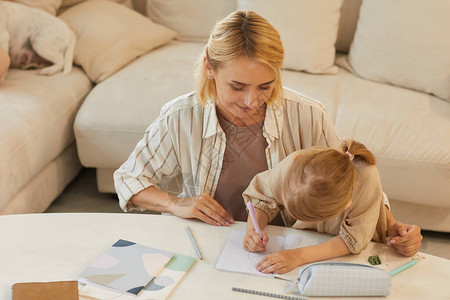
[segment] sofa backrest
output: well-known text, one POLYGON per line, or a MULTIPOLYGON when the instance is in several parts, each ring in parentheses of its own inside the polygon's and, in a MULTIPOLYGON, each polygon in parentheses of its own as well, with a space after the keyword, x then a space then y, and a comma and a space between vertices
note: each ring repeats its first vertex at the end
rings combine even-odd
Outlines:
MULTIPOLYGON (((196 0, 192 1, 178 0, 173 1, 155 0, 133 0, 134 8, 143 14, 147 15, 154 21, 170 28, 178 32, 180 40, 203 41, 207 41, 210 30, 216 21, 230 13, 236 9, 238 0, 196 0), (184 20, 190 20, 189 24, 183 23, 184 20), (208 4, 215 9, 206 8, 208 4)), ((348 53, 352 41, 356 30, 356 26, 359 15, 359 9, 363 0, 344 0, 341 10, 341 15, 336 46, 338 52, 348 53)))

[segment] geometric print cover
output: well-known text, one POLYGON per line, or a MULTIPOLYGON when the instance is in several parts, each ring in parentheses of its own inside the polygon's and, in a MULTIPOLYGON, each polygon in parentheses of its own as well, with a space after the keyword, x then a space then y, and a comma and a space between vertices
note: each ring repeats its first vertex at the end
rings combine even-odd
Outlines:
POLYGON ((130 296, 123 294, 118 294, 115 292, 94 286, 90 285, 84 286, 80 291, 79 295, 87 298, 98 299, 130 300, 140 300, 138 299, 146 300, 150 299, 155 300, 160 300, 167 299, 176 286, 178 285, 188 271, 197 260, 196 258, 189 256, 179 254, 175 254, 169 262, 164 268, 164 270, 156 277, 136 296, 130 296))
POLYGON ((98 285, 122 292, 136 295, 156 276, 163 270, 165 265, 170 261, 174 254, 166 251, 145 246, 124 240, 120 239, 102 254, 83 271, 80 275, 79 283, 98 285))
POLYGON ((334 262, 323 262, 311 264, 303 268, 299 272, 299 280, 298 287, 301 295, 310 296, 385 296, 390 294, 391 288, 391 277, 387 271, 371 266, 356 263, 334 262))

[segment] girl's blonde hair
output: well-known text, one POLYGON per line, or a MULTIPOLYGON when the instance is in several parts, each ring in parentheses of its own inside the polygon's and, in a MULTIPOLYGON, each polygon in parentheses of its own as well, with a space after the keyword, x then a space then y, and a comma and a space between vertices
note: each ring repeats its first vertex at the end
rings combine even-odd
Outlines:
POLYGON ((278 32, 267 20, 254 12, 245 10, 241 10, 232 13, 217 23, 214 27, 210 35, 209 40, 198 60, 196 70, 196 93, 198 101, 204 105, 210 101, 215 102, 217 99, 217 93, 215 83, 213 79, 208 79, 204 69, 204 59, 205 57, 215 71, 225 63, 237 58, 246 57, 255 61, 263 63, 271 68, 274 72, 276 76, 272 93, 268 100, 266 100, 266 104, 281 102, 282 93, 281 70, 284 57, 284 49, 278 32))
POLYGON ((295 160, 291 170, 291 174, 287 178, 282 198, 285 207, 288 213, 299 220, 313 222, 325 220, 331 218, 340 213, 346 208, 351 199, 352 191, 356 181, 357 174, 354 163, 358 161, 363 161, 371 165, 375 165, 376 161, 374 156, 363 144, 349 139, 344 139, 339 146, 339 150, 333 149, 315 148, 295 160))

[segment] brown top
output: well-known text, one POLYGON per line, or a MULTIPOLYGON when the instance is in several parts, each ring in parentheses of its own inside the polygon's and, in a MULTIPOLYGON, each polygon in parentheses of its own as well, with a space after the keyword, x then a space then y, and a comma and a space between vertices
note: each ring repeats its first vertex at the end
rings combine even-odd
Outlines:
MULTIPOLYGON (((371 240, 385 242, 386 232, 387 226, 382 189, 379 174, 376 166, 359 161, 355 161, 355 165, 357 172, 357 180, 352 192, 352 205, 336 217, 324 221, 316 222, 306 222, 298 220, 287 214, 289 226, 301 229, 312 229, 318 231, 340 236, 352 253, 358 253, 366 247, 371 240)), ((283 200, 281 196, 283 188, 282 183, 287 176, 291 173, 291 166, 297 152, 293 152, 272 169, 261 173, 256 176, 245 191, 243 197, 245 202, 251 201, 255 207, 265 212, 271 220, 283 207, 283 200)))
POLYGON ((223 161, 222 168, 214 198, 236 221, 247 221, 248 216, 242 194, 256 174, 268 169, 266 156, 265 155, 265 150, 268 144, 262 134, 263 121, 250 126, 239 127, 227 121, 217 112, 219 122, 226 135, 226 146, 223 161))

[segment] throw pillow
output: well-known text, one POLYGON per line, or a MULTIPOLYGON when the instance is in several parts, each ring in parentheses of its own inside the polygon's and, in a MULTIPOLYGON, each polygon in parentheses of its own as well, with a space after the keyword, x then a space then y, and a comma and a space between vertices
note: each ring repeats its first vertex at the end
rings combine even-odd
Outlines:
POLYGON ((285 50, 285 55, 284 68, 289 69, 314 73, 336 73, 338 67, 334 66, 335 52, 335 46, 337 35, 340 15, 340 11, 343 0, 285 0, 281 1, 275 0, 238 0, 238 9, 246 9, 254 11, 268 20, 278 31, 281 37, 285 50))
POLYGON ((163 25, 174 30, 178 33, 177 39, 185 41, 206 41, 209 37, 210 31, 217 21, 225 17, 236 9, 236 0, 192 0, 188 1, 184 0, 174 0, 170 1, 164 0, 147 0, 147 15, 155 22, 163 25))
POLYGON ((356 32, 349 54, 348 59, 356 74, 362 77, 376 81, 389 83, 399 86, 433 94, 448 101, 450 101, 450 8, 450 0, 440 0, 427 1, 419 0, 365 0, 362 4, 356 32))
POLYGON ((337 39, 336 44, 336 51, 346 53, 348 53, 355 34, 357 23, 359 16, 360 7, 362 3, 362 0, 344 0, 341 10, 341 14, 337 39))
POLYGON ((72 7, 59 16, 75 33, 77 37, 77 44, 75 49, 74 62, 82 67, 90 79, 97 83, 104 80, 126 65, 137 57, 151 50, 168 42, 176 36, 175 32, 163 26, 154 23, 146 17, 122 5, 107 0, 89 0, 72 7))
POLYGON ((27 6, 40 9, 49 13, 53 15, 56 15, 56 13, 62 2, 62 0, 42 0, 38 1, 34 0, 12 0, 12 2, 15 2, 20 3, 27 6))

